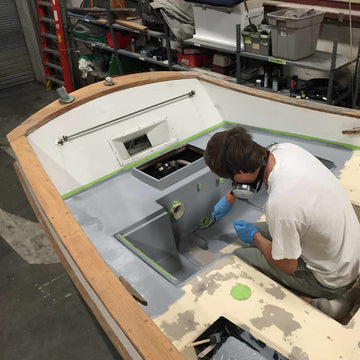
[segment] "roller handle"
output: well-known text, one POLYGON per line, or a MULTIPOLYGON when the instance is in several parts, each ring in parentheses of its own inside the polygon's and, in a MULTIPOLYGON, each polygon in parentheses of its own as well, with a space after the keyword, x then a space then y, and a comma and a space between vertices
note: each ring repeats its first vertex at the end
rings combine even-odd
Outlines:
POLYGON ((205 340, 201 340, 188 344, 187 347, 191 347, 203 344, 208 343, 212 340, 208 339, 203 339, 205 340))

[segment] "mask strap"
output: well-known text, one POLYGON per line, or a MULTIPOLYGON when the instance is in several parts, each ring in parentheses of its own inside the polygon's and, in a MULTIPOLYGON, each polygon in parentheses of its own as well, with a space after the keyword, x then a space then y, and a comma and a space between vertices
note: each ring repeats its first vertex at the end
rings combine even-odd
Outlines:
POLYGON ((256 192, 259 192, 262 186, 263 182, 263 178, 265 169, 267 165, 269 159, 270 153, 271 152, 267 151, 267 154, 263 161, 263 163, 258 175, 253 184, 255 189, 256 189, 256 192))

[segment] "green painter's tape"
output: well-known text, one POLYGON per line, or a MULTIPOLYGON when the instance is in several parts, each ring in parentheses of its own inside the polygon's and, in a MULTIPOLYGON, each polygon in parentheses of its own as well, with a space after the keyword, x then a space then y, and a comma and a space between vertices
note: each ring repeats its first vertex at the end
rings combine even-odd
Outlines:
POLYGON ((237 126, 249 126, 249 127, 268 132, 295 137, 301 138, 307 140, 312 140, 326 143, 340 146, 349 148, 355 150, 360 150, 360 146, 352 145, 324 139, 300 134, 287 132, 271 129, 254 126, 252 125, 242 124, 231 122, 226 122, 224 123, 229 124, 237 126))
POLYGON ((247 300, 251 295, 252 294, 251 290, 247 285, 239 284, 238 284, 231 289, 231 294, 234 299, 244 301, 242 300, 247 300))
POLYGON ((120 234, 116 234, 116 237, 119 237, 131 247, 138 252, 149 261, 158 269, 172 279, 172 280, 177 281, 177 278, 176 278, 164 269, 153 260, 136 247, 128 240, 122 235, 120 234))
POLYGON ((284 65, 286 64, 286 60, 278 59, 274 58, 270 58, 269 57, 268 62, 276 63, 277 64, 284 65))
POLYGON ((287 132, 271 129, 237 123, 232 122, 224 121, 192 136, 168 147, 160 151, 128 165, 107 175, 104 176, 89 183, 62 195, 62 198, 65 199, 76 194, 81 191, 92 186, 97 183, 107 179, 120 172, 126 170, 143 163, 154 158, 163 153, 169 151, 174 148, 178 146, 186 143, 192 140, 197 137, 226 124, 229 124, 237 126, 250 126, 250 127, 268 132, 300 138, 308 140, 313 140, 330 144, 341 146, 355 150, 360 150, 360 146, 353 145, 347 144, 310 136, 287 132))
POLYGON ((185 144, 190 141, 197 137, 202 135, 223 125, 227 122, 222 122, 218 124, 204 130, 194 135, 172 145, 158 152, 152 154, 128 165, 123 167, 122 168, 102 177, 82 186, 60 196, 64 199, 66 199, 72 196, 85 189, 90 187, 95 184, 111 177, 122 171, 127 170, 133 167, 141 164, 156 157, 161 154, 165 152, 169 151, 178 146, 185 144))

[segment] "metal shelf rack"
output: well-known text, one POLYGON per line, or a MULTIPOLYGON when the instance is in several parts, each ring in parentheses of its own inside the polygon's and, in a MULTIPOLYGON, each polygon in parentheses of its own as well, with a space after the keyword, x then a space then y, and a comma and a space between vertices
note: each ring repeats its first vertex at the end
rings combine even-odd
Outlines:
POLYGON ((95 48, 111 52, 115 55, 120 75, 124 75, 120 59, 120 55, 125 56, 149 63, 164 67, 170 70, 173 70, 173 66, 171 58, 170 40, 169 35, 169 30, 165 21, 163 22, 164 32, 147 29, 146 31, 142 31, 123 25, 114 23, 111 15, 110 0, 104 0, 104 7, 106 11, 107 23, 105 23, 87 15, 79 15, 67 10, 67 17, 79 19, 81 21, 91 23, 100 26, 108 28, 110 32, 114 46, 112 48, 106 44, 77 38, 73 35, 71 39, 75 42, 79 42, 87 44, 95 48), (165 48, 167 53, 168 61, 164 62, 160 61, 136 52, 132 52, 124 49, 119 49, 117 46, 117 41, 115 35, 116 30, 124 31, 136 34, 141 34, 152 37, 163 39, 167 42, 165 48))
POLYGON ((240 25, 237 25, 237 46, 232 46, 204 41, 197 39, 191 38, 184 41, 185 44, 191 45, 236 55, 237 59, 236 63, 237 67, 236 76, 237 82, 240 83, 241 67, 241 57, 244 57, 256 59, 285 66, 294 66, 302 68, 326 72, 329 73, 329 82, 327 98, 327 103, 332 104, 332 99, 334 76, 334 72, 356 61, 356 58, 349 60, 346 56, 337 54, 337 40, 334 40, 333 46, 333 50, 331 53, 320 51, 316 51, 316 53, 306 58, 296 61, 277 58, 270 56, 261 55, 248 52, 241 50, 241 36, 240 25))
MULTIPOLYGON (((121 30, 131 32, 137 34, 145 34, 152 37, 163 38, 165 38, 165 32, 156 31, 148 29, 146 31, 142 31, 138 30, 118 24, 114 23, 113 22, 112 27, 117 30, 121 30)), ((86 15, 80 15, 70 12, 72 11, 67 11, 67 16, 81 20, 85 22, 91 23, 97 25, 106 27, 110 27, 108 23, 104 23, 86 15)), ((135 23, 139 23, 139 21, 135 20, 132 21, 135 23)))
POLYGON ((169 64, 168 63, 159 61, 149 57, 143 55, 139 53, 133 52, 127 50, 121 49, 116 50, 108 45, 103 43, 86 40, 82 39, 74 38, 75 41, 87 44, 95 48, 100 49, 111 52, 115 54, 117 53, 128 57, 154 64, 168 68, 169 68, 169 64))

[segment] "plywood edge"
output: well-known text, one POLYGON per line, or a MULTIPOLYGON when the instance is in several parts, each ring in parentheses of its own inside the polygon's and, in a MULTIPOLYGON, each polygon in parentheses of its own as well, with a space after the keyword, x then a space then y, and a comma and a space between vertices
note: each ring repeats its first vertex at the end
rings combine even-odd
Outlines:
POLYGON ((244 93, 253 96, 269 100, 302 108, 339 115, 352 117, 360 120, 360 111, 352 109, 343 108, 330 105, 313 102, 305 100, 288 97, 280 94, 268 92, 263 90, 252 88, 212 77, 208 75, 203 74, 199 74, 198 79, 202 81, 226 88, 231 90, 244 93))
POLYGON ((71 93, 75 98, 74 102, 67 104, 62 104, 57 100, 45 107, 28 118, 23 123, 8 134, 7 137, 9 142, 13 141, 22 136, 26 136, 38 128, 60 115, 68 111, 94 99, 117 91, 148 84, 167 81, 176 80, 196 78, 198 74, 194 72, 164 72, 156 72, 136 74, 114 77, 113 79, 115 84, 111 86, 104 85, 103 81, 82 88, 71 93))
MULTIPOLYGON (((39 162, 25 136, 22 136, 10 142, 26 179, 43 212, 65 248, 77 265, 82 275, 100 299, 111 316, 134 346, 139 354, 146 360, 183 360, 185 359, 126 290, 95 249, 69 210, 39 162)), ((116 339, 112 339, 113 335, 110 331, 109 336, 116 344, 116 339)), ((75 283, 76 275, 72 274, 75 283)), ((90 308, 95 306, 89 302, 90 308)), ((104 330, 108 330, 105 325, 104 330)), ((118 343, 118 348, 122 345, 118 343)))

